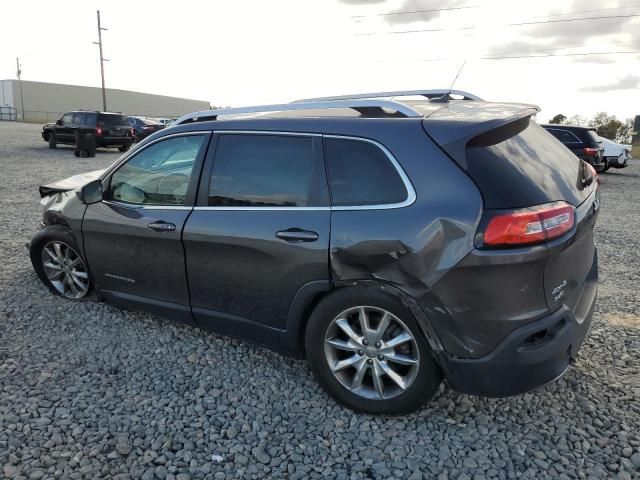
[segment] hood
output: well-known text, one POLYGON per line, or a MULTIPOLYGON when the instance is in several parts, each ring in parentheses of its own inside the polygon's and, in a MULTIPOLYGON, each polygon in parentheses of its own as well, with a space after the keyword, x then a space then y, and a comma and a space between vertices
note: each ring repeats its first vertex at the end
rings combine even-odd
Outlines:
POLYGON ((81 187, 94 180, 98 179, 105 170, 101 169, 72 176, 62 180, 55 182, 39 186, 39 192, 42 198, 43 197, 56 193, 74 190, 81 187))

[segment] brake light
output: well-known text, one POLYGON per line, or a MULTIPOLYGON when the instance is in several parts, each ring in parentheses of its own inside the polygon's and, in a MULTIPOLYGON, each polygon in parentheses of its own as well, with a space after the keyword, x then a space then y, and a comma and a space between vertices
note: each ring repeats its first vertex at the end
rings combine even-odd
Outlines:
POLYGON ((591 155, 589 156, 597 155, 599 151, 599 149, 598 148, 587 147, 583 148, 584 155, 591 155))
POLYGON ((584 162, 589 170, 591 175, 598 184, 600 183, 600 180, 598 175, 594 167, 590 164, 586 162, 584 162))
POLYGON ((102 129, 99 127, 97 127, 96 130, 96 136, 101 136, 102 134, 102 129))
POLYGON ((490 220, 485 231, 483 241, 485 246, 524 245, 539 243, 559 237, 572 229, 575 220, 574 207, 564 202, 549 204, 517 211, 507 214, 497 215, 490 220))

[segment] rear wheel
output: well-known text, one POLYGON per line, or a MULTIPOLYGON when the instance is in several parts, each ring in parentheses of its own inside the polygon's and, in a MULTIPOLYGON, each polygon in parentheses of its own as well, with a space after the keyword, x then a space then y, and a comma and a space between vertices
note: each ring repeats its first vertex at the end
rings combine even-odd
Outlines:
POLYGON ((129 150, 130 146, 128 145, 122 145, 117 149, 121 152, 125 152, 129 150))
POLYGON ((30 246, 30 256, 34 269, 44 284, 55 294, 70 299, 77 300, 86 297, 92 289, 92 284, 88 270, 84 261, 79 253, 79 249, 71 232, 63 226, 55 225, 47 227, 36 235, 33 239, 30 246))
POLYGON ((305 336, 305 346, 308 360, 312 370, 322 387, 339 402, 354 410, 375 414, 401 414, 416 410, 434 395, 442 379, 440 368, 432 357, 430 348, 411 311, 393 296, 376 289, 355 288, 337 291, 320 302, 310 317, 305 336))
POLYGON ((609 170, 611 165, 610 166, 610 161, 607 159, 605 159, 604 162, 604 166, 602 172, 605 172, 609 170))
POLYGON ((55 149, 57 146, 57 144, 54 132, 49 132, 48 135, 47 139, 48 141, 48 145, 50 149, 55 149))

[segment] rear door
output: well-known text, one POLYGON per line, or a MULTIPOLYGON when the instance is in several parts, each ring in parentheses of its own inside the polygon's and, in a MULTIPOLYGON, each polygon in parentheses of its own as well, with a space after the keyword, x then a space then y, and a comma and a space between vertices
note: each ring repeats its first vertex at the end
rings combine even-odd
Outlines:
POLYGON ((94 280, 105 296, 113 301, 126 300, 128 304, 137 303, 161 314, 187 321, 191 319, 183 249, 181 241, 181 232, 193 206, 197 184, 210 134, 199 132, 165 137, 147 145, 132 155, 103 181, 105 200, 87 207, 82 226, 85 251, 94 280))
POLYGON ((185 225, 183 238, 193 314, 199 324, 223 333, 238 334, 263 343, 273 343, 285 328, 289 308, 297 292, 306 285, 329 280, 328 257, 330 214, 326 181, 322 159, 321 136, 262 132, 219 132, 215 137, 215 153, 211 147, 200 185, 198 203, 185 225))

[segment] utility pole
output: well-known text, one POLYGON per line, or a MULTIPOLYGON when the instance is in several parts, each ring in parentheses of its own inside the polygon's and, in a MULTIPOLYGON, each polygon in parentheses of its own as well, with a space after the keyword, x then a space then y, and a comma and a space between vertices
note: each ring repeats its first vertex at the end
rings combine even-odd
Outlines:
POLYGON ((22 73, 20 64, 19 57, 16 57, 17 73, 17 77, 19 86, 20 94, 21 106, 22 120, 24 123, 25 119, 25 115, 23 98, 23 94, 21 80, 21 73, 22 73))
POLYGON ((101 11, 97 10, 97 16, 98 38, 98 42, 92 42, 95 44, 99 45, 99 52, 101 72, 102 90, 103 107, 103 111, 107 111, 106 94, 105 90, 104 67, 104 62, 108 60, 103 57, 102 37, 101 34, 102 30, 107 30, 107 28, 101 27, 100 16, 100 12, 101 11))

